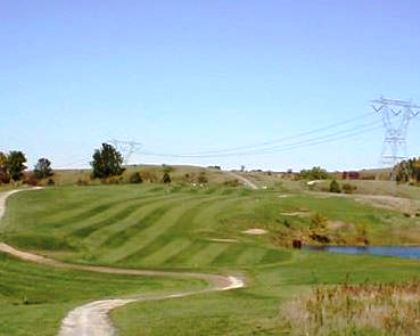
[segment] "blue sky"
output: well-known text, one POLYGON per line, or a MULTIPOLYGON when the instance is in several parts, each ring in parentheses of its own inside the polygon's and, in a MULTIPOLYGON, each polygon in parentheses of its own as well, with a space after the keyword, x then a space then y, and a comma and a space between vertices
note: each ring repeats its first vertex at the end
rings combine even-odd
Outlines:
MULTIPOLYGON (((393 98, 412 99, 420 104, 420 3, 414 0, 388 1, 286 1, 169 1, 42 1, 0 0, 0 150, 20 149, 26 152, 31 166, 41 155, 50 158, 55 167, 86 166, 94 149, 102 142, 114 138, 141 142, 145 151, 160 153, 189 153, 250 145, 319 128, 371 112, 369 101, 382 95, 393 98)), ((205 165, 218 164, 228 168, 236 168, 243 164, 250 168, 274 169, 301 168, 319 165, 332 169, 350 169, 377 166, 383 138, 383 130, 378 129, 352 138, 263 155, 254 155, 213 158, 170 158, 136 155, 132 162, 151 163, 188 163, 205 165)), ((420 155, 420 116, 411 124, 408 140, 409 155, 420 155)), ((378 118, 372 115, 341 128, 331 129, 330 133, 372 122, 378 118)))

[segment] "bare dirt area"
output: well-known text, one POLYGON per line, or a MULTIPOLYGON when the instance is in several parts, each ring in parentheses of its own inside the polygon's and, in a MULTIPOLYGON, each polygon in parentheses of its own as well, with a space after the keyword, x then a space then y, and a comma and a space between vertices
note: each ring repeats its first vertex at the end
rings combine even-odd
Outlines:
MULTIPOLYGON (((112 310, 123 305, 134 302, 155 300, 162 300, 171 299, 210 292, 231 290, 244 287, 245 283, 241 277, 230 275, 227 276, 201 273, 185 272, 170 272, 151 270, 124 269, 108 267, 80 265, 66 263, 52 259, 36 254, 19 250, 7 244, 0 242, 0 252, 6 253, 25 261, 61 268, 83 271, 137 276, 166 277, 203 280, 208 283, 208 287, 201 290, 181 292, 168 295, 156 296, 150 296, 142 295, 119 298, 115 298, 96 301, 80 306, 69 312, 62 322, 59 334, 59 336, 99 336, 116 335, 116 331, 107 314, 112 310)), ((11 195, 22 190, 14 190, 0 194, 0 220, 4 214, 7 198, 11 195)))

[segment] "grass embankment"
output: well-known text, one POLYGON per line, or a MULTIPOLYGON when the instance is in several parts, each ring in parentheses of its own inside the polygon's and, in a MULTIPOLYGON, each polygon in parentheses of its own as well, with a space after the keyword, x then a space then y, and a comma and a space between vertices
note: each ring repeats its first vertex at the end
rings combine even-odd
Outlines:
POLYGON ((79 305, 98 299, 123 295, 149 293, 172 293, 189 288, 198 288, 204 285, 199 281, 126 276, 62 270, 20 261, 0 253, 0 335, 9 336, 18 336, 37 335, 41 336, 56 335, 59 328, 60 322, 69 311, 79 305))
POLYGON ((54 188, 12 195, 6 215, 0 226, 1 238, 24 249, 30 249, 72 262, 169 269, 191 269, 219 273, 236 271, 246 274, 249 279, 249 288, 229 292, 209 294, 167 301, 132 304, 114 311, 112 316, 123 335, 167 335, 169 329, 173 335, 248 335, 257 334, 276 335, 288 332, 288 324, 279 315, 279 305, 296 295, 308 292, 314 284, 338 284, 349 276, 351 282, 377 281, 384 282, 407 279, 420 275, 419 261, 364 256, 349 256, 288 250, 279 246, 308 231, 314 214, 319 213, 328 219, 327 225, 332 237, 355 239, 362 231, 357 229, 358 225, 366 226, 364 233, 371 242, 380 243, 392 241, 401 244, 418 242, 419 221, 395 211, 375 208, 348 199, 329 197, 324 198, 275 190, 250 191, 239 188, 184 188, 146 185, 134 185, 54 188), (260 236, 246 235, 242 231, 255 227, 266 229, 268 234, 260 236))

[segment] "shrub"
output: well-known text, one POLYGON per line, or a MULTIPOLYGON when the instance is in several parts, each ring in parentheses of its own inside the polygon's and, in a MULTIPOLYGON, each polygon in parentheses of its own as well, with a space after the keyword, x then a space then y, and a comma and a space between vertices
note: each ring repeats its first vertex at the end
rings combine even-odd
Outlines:
POLYGON ((171 183, 171 178, 169 174, 170 173, 165 172, 163 175, 162 180, 163 183, 167 184, 171 183))
POLYGON ((134 174, 133 172, 129 178, 129 182, 133 184, 139 184, 143 182, 143 180, 139 172, 134 172, 134 174))
POLYGON ((37 186, 39 183, 40 182, 36 175, 32 174, 30 174, 25 177, 24 183, 30 186, 37 186))
POLYGON ((208 179, 205 172, 201 172, 198 177, 197 182, 200 184, 206 184, 208 183, 208 179))
POLYGON ((333 180, 332 180, 330 184, 329 191, 335 193, 341 193, 341 189, 339 184, 335 179, 333 180))
POLYGON ((236 187, 240 186, 240 183, 238 179, 230 179, 232 180, 228 180, 224 182, 224 185, 227 186, 232 187, 236 187))
POLYGON ((55 183, 53 179, 49 178, 47 182, 48 187, 49 186, 51 186, 55 185, 55 183))
POLYGON ((352 194, 356 189, 357 191, 357 186, 352 185, 348 183, 344 183, 346 184, 343 184, 342 188, 344 193, 348 194, 352 194))

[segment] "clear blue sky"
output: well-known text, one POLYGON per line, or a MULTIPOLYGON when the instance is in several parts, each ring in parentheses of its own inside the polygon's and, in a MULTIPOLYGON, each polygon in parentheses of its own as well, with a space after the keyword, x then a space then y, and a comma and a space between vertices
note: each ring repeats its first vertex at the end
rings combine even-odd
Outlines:
MULTIPOLYGON (((0 150, 21 149, 28 154, 30 166, 41 156, 49 157, 57 167, 86 165, 95 147, 109 138, 135 140, 143 143, 145 150, 156 152, 186 153, 240 146, 283 137, 348 119, 370 111, 369 101, 382 95, 393 98, 412 99, 420 104, 420 2, 415 0, 298 1, 294 0, 200 1, 140 1, 86 1, 0 0, 0 150)), ((378 130, 354 138, 260 156, 177 159, 137 156, 133 160, 144 163, 161 162, 171 163, 218 164, 231 169, 243 164, 250 168, 276 169, 299 168, 321 165, 331 169, 347 169, 377 166, 384 131, 378 130)), ((420 116, 410 127, 408 142, 410 155, 420 155, 420 116)))

